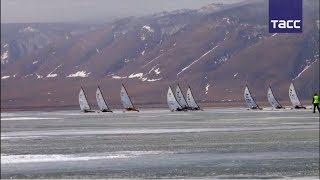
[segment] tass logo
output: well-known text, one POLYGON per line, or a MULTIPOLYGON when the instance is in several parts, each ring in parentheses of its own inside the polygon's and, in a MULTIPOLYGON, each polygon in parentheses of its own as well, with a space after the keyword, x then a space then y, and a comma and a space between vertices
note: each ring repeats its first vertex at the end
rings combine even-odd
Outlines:
POLYGON ((302 33, 302 0, 269 0, 269 32, 272 33, 302 33))

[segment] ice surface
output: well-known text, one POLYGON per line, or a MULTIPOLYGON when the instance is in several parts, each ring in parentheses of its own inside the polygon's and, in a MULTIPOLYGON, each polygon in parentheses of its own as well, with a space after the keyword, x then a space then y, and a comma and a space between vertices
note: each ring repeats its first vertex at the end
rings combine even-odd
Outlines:
POLYGON ((163 153, 160 151, 121 151, 119 152, 111 152, 101 153, 73 154, 69 155, 59 154, 53 154, 47 155, 47 154, 25 155, 1 155, 1 164, 6 164, 25 163, 30 163, 49 162, 70 161, 85 161, 94 160, 107 159, 128 158, 133 158, 139 156, 145 155, 158 154, 163 153))
POLYGON ((302 177, 309 179, 319 176, 319 114, 313 114, 311 109, 299 110, 292 109, 274 110, 266 108, 262 110, 248 110, 241 108, 204 108, 205 111, 171 112, 167 109, 143 109, 139 112, 131 113, 125 113, 121 110, 116 110, 112 113, 83 113, 78 110, 68 111, 36 112, 1 112, 1 178, 105 178, 142 178, 146 179, 155 178, 176 178, 180 179, 199 178, 215 179, 224 178, 230 179, 249 178, 254 179, 267 178, 271 179, 289 177, 293 178, 302 177))

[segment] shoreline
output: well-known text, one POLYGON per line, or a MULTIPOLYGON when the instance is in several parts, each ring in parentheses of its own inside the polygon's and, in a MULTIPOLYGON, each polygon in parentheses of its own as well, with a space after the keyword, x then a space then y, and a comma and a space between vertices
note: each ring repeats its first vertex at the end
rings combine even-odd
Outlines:
MULTIPOLYGON (((41 111, 48 112, 64 110, 79 110, 79 109, 78 105, 70 105, 66 106, 39 106, 19 107, 1 107, 1 113, 6 112, 10 112, 29 111, 41 111)), ((246 104, 243 102, 215 102, 211 103, 199 103, 200 107, 203 108, 225 108, 223 107, 232 108, 247 108, 246 104)), ((168 107, 167 104, 136 104, 139 110, 140 109, 155 109, 162 108, 164 109, 168 107)), ((258 105, 263 108, 266 107, 271 107, 271 105, 267 102, 257 102, 258 105)), ((284 106, 291 106, 291 103, 287 101, 282 101, 284 102, 279 102, 284 106)), ((111 106, 111 109, 122 109, 122 105, 114 105, 116 106, 111 106)), ((303 105, 306 106, 313 105, 309 103, 308 102, 308 101, 302 101, 303 105)), ((98 111, 98 106, 92 106, 93 110, 97 109, 98 111)))

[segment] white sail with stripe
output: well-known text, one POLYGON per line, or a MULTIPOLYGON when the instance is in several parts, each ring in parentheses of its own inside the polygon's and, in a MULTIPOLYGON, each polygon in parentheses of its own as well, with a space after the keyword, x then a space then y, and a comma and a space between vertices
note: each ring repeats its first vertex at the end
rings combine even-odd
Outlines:
POLYGON ((181 110, 182 108, 182 107, 178 102, 170 86, 167 93, 167 102, 170 110, 173 111, 181 110))
POLYGON ((302 107, 302 105, 298 98, 297 94, 295 90, 294 85, 292 82, 289 87, 289 97, 291 102, 294 108, 295 107, 302 107))
POLYGON ((96 91, 96 100, 100 110, 101 111, 103 112, 110 111, 110 110, 105 100, 101 91, 100 87, 98 86, 97 90, 96 91))
POLYGON ((176 98, 177 100, 182 107, 185 108, 189 107, 187 102, 186 101, 184 96, 180 88, 179 83, 176 87, 176 92, 175 90, 176 94, 175 92, 176 98))
POLYGON ((269 86, 267 94, 267 97, 269 102, 272 106, 272 107, 276 109, 283 108, 281 104, 278 102, 273 94, 271 87, 269 86))
POLYGON ((189 106, 190 107, 194 109, 200 109, 199 105, 197 104, 193 96, 190 86, 189 86, 187 90, 186 99, 189 106))
POLYGON ((244 93, 244 96, 246 103, 250 109, 259 109, 259 107, 254 100, 251 94, 247 85, 246 85, 244 93))
POLYGON ((81 88, 79 94, 79 101, 80 109, 85 112, 88 111, 92 110, 91 109, 87 100, 86 96, 82 87, 81 88))

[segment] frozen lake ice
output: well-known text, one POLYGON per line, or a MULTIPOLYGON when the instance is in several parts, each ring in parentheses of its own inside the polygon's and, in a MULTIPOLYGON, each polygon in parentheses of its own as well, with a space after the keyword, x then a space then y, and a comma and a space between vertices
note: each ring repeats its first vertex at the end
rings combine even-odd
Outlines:
POLYGON ((120 110, 113 113, 82 113, 78 111, 30 112, 1 113, 1 178, 288 178, 292 177, 311 178, 317 179, 319 175, 319 114, 313 114, 311 110, 271 110, 254 111, 243 108, 215 108, 197 112, 171 112, 165 109, 154 110, 141 110, 141 112, 124 113, 120 110))

